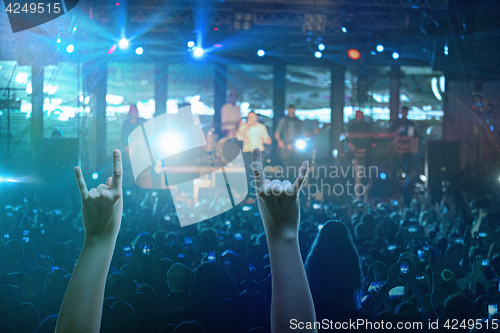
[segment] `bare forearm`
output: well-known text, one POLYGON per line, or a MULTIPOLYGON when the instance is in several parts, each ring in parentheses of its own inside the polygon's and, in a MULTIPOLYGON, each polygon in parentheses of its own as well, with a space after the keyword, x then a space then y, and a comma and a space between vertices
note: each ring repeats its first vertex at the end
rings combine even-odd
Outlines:
MULTIPOLYGON (((316 320, 313 302, 303 264, 297 239, 292 240, 278 241, 269 241, 268 243, 271 266, 272 286, 271 319, 272 333, 291 332, 290 323, 290 319, 295 319, 300 322, 313 322, 316 320)), ((307 332, 316 332, 316 330, 304 330, 307 332)))
POLYGON ((86 240, 83 247, 73 273, 65 295, 62 304, 57 323, 56 332, 99 332, 105 284, 106 279, 115 245, 115 241, 110 241, 105 243, 86 240))

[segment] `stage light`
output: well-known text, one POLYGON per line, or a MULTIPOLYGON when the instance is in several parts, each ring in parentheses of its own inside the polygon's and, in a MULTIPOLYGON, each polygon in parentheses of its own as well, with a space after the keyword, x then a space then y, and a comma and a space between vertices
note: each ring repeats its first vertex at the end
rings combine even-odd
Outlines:
POLYGON ((490 126, 490 130, 493 131, 494 131, 494 126, 490 126))
POLYGON ((313 209, 321 209, 322 206, 320 204, 316 203, 313 204, 313 209))
POLYGON ((29 82, 28 81, 26 88, 26 93, 28 94, 32 94, 32 84, 29 82))
POLYGON ((120 49, 124 49, 128 48, 129 44, 129 42, 126 38, 122 38, 119 42, 119 44, 118 44, 120 48, 120 49))
POLYGON ((96 180, 99 176, 98 173, 93 173, 92 175, 92 179, 96 180))
POLYGON ((71 44, 67 46, 66 50, 68 53, 72 53, 74 50, 74 46, 71 44))
POLYGON ((195 47, 194 50, 194 56, 197 57, 201 57, 203 55, 204 51, 201 47, 195 47))
POLYGON ((354 60, 358 60, 361 56, 360 52, 356 49, 349 49, 347 53, 349 58, 353 59, 354 60))
POLYGON ((322 57, 322 53, 320 51, 316 51, 314 54, 317 59, 318 57, 318 59, 322 57))
POLYGON ((438 84, 438 80, 435 76, 431 81, 431 88, 433 93, 437 100, 441 101, 442 100, 442 96, 439 90, 438 84))
POLYGON ((116 47, 116 44, 114 45, 108 50, 108 54, 112 54, 116 49, 117 45, 116 47))
POLYGON ((325 50, 325 45, 321 43, 321 44, 318 45, 318 50, 322 51, 325 50))
POLYGON ((324 226, 324 224, 318 224, 317 229, 318 227, 318 231, 320 231, 324 226))
POLYGON ((398 59, 400 56, 398 52, 393 52, 392 57, 394 59, 398 59))
POLYGON ((385 180, 387 177, 385 173, 380 173, 380 178, 383 180, 385 180))
POLYGON ((59 37, 56 41, 58 44, 61 43, 61 39, 59 37))
POLYGON ((375 51, 371 51, 371 55, 374 55, 372 56, 376 55, 376 52, 375 51))
POLYGON ((332 152, 333 157, 336 158, 338 157, 338 150, 336 149, 335 148, 332 152))
POLYGON ((261 50, 258 50, 257 54, 259 57, 263 57, 265 55, 265 51, 263 49, 259 49, 261 50))
POLYGON ((341 29, 343 33, 347 33, 347 28, 346 27, 342 27, 341 29))
POLYGON ((195 42, 193 41, 189 41, 187 44, 188 47, 191 48, 195 46, 195 42))
POLYGON ((426 182, 427 179, 425 175, 421 174, 423 175, 420 175, 420 179, 424 182, 426 182))
POLYGON ((300 150, 304 150, 306 147, 306 142, 304 140, 298 139, 300 140, 297 140, 295 144, 296 148, 300 150))
POLYGON ((380 44, 376 46, 377 53, 378 51, 379 53, 384 51, 384 46, 380 44))
POLYGON ((444 48, 444 54, 447 56, 449 53, 449 49, 448 45, 445 45, 444 48))
POLYGON ((15 82, 19 84, 22 84, 26 82, 28 78, 28 74, 26 73, 18 73, 15 78, 15 82))
POLYGON ((403 172, 401 175, 402 178, 406 178, 406 173, 403 172))
POLYGON ((137 55, 141 55, 145 52, 144 51, 142 47, 138 47, 135 51, 137 55))

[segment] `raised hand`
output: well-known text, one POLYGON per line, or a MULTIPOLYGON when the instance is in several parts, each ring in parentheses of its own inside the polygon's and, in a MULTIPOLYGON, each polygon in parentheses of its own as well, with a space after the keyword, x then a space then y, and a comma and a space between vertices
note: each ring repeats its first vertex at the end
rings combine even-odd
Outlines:
POLYGON ((79 257, 64 297, 59 314, 56 327, 56 332, 79 332, 86 333, 99 332, 103 302, 105 283, 115 245, 117 235, 120 227, 123 208, 122 181, 122 164, 120 151, 116 149, 113 153, 113 176, 108 179, 106 183, 88 191, 81 169, 76 166, 75 174, 82 200, 82 218, 85 231, 85 240, 79 257))
POLYGON ((304 161, 299 171, 298 177, 292 185, 288 179, 282 182, 279 180, 270 181, 264 177, 264 173, 262 168, 261 153, 259 149, 254 149, 254 161, 252 165, 255 175, 255 185, 257 194, 259 211, 260 211, 267 237, 273 239, 297 239, 300 216, 299 199, 298 201, 299 194, 307 174, 308 168, 308 162, 304 161))
POLYGON ((123 209, 122 174, 122 161, 120 151, 116 149, 113 153, 113 176, 108 178, 106 184, 102 184, 88 191, 81 169, 75 166, 75 175, 81 195, 82 203, 82 216, 85 232, 86 240, 97 239, 103 241, 115 239, 120 227, 123 209))
MULTIPOLYGON (((293 185, 288 181, 282 181, 276 180, 272 182, 265 179, 262 166, 260 149, 254 149, 252 166, 255 174, 255 182, 259 209, 266 233, 271 267, 272 285, 271 318, 271 331, 274 333, 291 331, 290 323, 292 319, 302 322, 314 322, 316 318, 313 302, 302 261, 298 240, 298 231, 300 216, 300 212, 298 196, 307 173, 308 162, 303 163, 297 179, 293 185)), ((304 332, 316 332, 316 329, 305 329, 304 332)))

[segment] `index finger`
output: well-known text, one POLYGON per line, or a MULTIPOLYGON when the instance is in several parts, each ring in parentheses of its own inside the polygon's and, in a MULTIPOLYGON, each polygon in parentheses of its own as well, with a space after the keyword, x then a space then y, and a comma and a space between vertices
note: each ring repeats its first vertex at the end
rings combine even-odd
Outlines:
POLYGON ((308 162, 306 161, 304 161, 301 166, 299 172, 299 174, 296 180, 293 185, 293 187, 297 194, 301 189, 307 174, 308 170, 308 162))
POLYGON ((253 152, 253 159, 252 168, 253 168, 256 181, 256 184, 258 192, 257 194, 262 193, 264 192, 264 188, 266 184, 266 182, 263 171, 262 166, 262 160, 261 153, 260 149, 256 148, 255 148, 253 152))
POLYGON ((121 154, 120 150, 116 149, 113 152, 113 171, 111 189, 121 190, 122 188, 122 174, 123 176, 122 161, 121 154))
POLYGON ((88 194, 87 186, 84 179, 80 166, 79 168, 78 166, 74 168, 75 176, 77 183, 78 187, 79 187, 82 199, 83 200, 87 198, 88 194))

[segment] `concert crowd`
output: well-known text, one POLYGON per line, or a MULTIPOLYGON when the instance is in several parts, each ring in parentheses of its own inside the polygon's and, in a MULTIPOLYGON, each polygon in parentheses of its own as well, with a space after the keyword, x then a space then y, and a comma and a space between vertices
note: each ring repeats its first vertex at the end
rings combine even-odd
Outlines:
MULTIPOLYGON (((398 196, 365 200, 350 198, 339 204, 311 201, 300 195, 300 223, 296 200, 273 202, 274 194, 261 194, 256 203, 243 203, 231 210, 207 221, 180 228, 174 205, 168 191, 151 191, 117 186, 118 171, 105 185, 89 191, 83 187, 78 170, 76 175, 84 203, 67 201, 55 210, 40 206, 36 197, 28 196, 22 205, 5 205, 1 207, 0 228, 3 236, 0 259, 0 326, 2 332, 54 332, 57 323, 57 331, 78 331, 78 323, 97 322, 96 330, 103 332, 182 332, 245 333, 330 330, 371 332, 406 331, 411 332, 488 331, 497 329, 500 272, 499 239, 500 199, 497 193, 474 194, 464 191, 453 196, 445 193, 441 201, 427 203, 424 196, 417 196, 406 202, 398 196), (107 232, 117 239, 114 249, 102 246, 98 252, 109 252, 110 268, 106 269, 106 258, 84 257, 84 248, 107 232), (99 306, 88 308, 99 293, 99 281, 92 278, 103 266, 105 281, 102 316, 99 306), (101 219, 108 213, 106 205, 114 206, 115 224, 103 229, 87 221, 92 218, 101 219), (115 189, 119 194, 110 201, 90 202, 88 196, 115 189), (294 262, 293 242, 298 244, 299 256, 294 262), (311 295, 315 309, 309 312, 311 295), (292 250, 283 254, 289 243, 292 250)), ((295 188, 284 182, 283 189, 295 188)))

